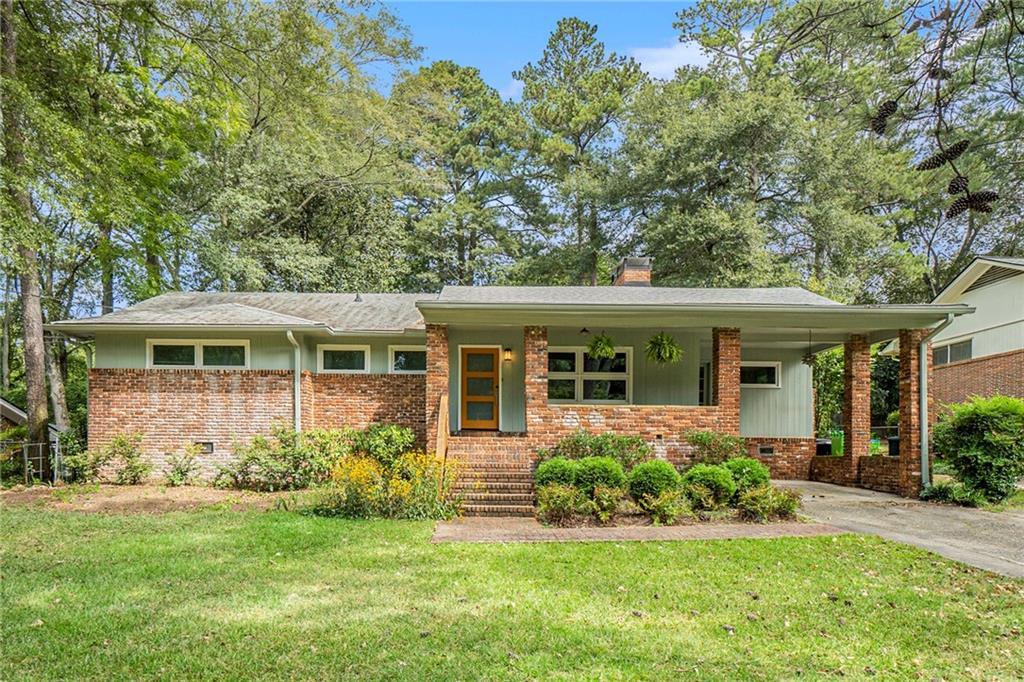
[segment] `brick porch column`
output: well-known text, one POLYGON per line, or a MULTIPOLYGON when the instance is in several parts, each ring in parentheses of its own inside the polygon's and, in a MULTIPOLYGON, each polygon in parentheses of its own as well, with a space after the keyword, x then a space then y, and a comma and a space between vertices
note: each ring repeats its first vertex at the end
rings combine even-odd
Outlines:
POLYGON ((870 345, 864 335, 853 335, 844 345, 844 392, 843 409, 844 457, 849 458, 849 468, 847 475, 851 484, 856 484, 858 477, 858 458, 869 455, 870 449, 871 394, 870 373, 870 345))
MULTIPOLYGON (((449 380, 449 357, 448 330, 446 325, 426 324, 426 375, 425 388, 426 446, 427 452, 435 452, 437 447, 437 428, 439 417, 439 405, 441 397, 448 392, 449 380)), ((444 414, 445 425, 447 426, 448 416, 444 414)))
MULTIPOLYGON (((903 329, 899 335, 899 437, 899 494, 905 497, 917 497, 921 489, 920 427, 920 406, 919 343, 929 333, 930 329, 903 329)), ((927 350, 927 370, 930 378, 932 370, 932 354, 930 344, 927 350)), ((928 415, 935 414, 930 394, 928 400, 928 415)))
POLYGON ((712 372, 713 376, 712 401, 719 409, 719 431, 739 436, 740 404, 740 372, 741 350, 740 330, 736 328, 714 328, 712 344, 712 372))
POLYGON ((540 326, 525 326, 524 331, 525 406, 525 422, 527 432, 532 436, 542 436, 547 417, 547 385, 548 373, 547 350, 547 328, 540 326))

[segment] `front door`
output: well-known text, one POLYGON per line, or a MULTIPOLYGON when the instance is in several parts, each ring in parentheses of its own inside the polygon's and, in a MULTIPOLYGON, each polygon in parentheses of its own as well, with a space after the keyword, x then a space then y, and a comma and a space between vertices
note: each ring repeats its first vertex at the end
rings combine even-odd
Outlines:
POLYGON ((461 348, 461 428, 466 429, 485 429, 494 430, 498 429, 499 391, 499 373, 500 369, 498 348, 461 348))

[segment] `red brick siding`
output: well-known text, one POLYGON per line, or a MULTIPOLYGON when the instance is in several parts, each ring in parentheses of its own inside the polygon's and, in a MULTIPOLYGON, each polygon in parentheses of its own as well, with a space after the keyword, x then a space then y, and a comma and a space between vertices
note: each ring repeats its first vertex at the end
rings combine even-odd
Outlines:
POLYGON ((816 442, 814 438, 781 438, 754 437, 746 439, 749 456, 757 459, 770 468, 772 479, 807 480, 810 476, 811 462, 815 454, 816 442), (759 455, 759 446, 770 446, 775 449, 773 455, 759 455))
MULTIPOLYGON (((255 436, 268 434, 274 423, 293 423, 293 373, 289 370, 253 370, 239 371, 96 369, 90 371, 89 394, 89 448, 101 447, 116 434, 138 432, 143 434, 143 449, 154 468, 155 477, 166 471, 168 454, 180 453, 185 444, 200 441, 214 441, 214 453, 200 457, 200 474, 208 478, 217 472, 217 467, 234 460, 234 446, 249 443, 255 436)), ((360 374, 312 374, 304 371, 302 379, 303 428, 339 428, 343 426, 362 428, 376 422, 406 425, 414 430, 421 445, 425 442, 424 395, 425 376, 419 375, 360 374)))
POLYGON ((291 424, 293 417, 293 372, 286 370, 259 370, 237 371, 191 370, 92 369, 89 374, 89 400, 88 431, 90 448, 101 447, 117 434, 138 432, 143 434, 142 448, 154 467, 154 477, 166 470, 168 455, 181 452, 184 445, 198 441, 213 441, 214 453, 201 457, 201 474, 206 477, 213 475, 218 466, 233 461, 233 444, 246 444, 256 435, 267 434, 274 422, 291 424))
POLYGON ((900 465, 899 458, 883 456, 867 456, 859 458, 859 483, 860 487, 878 491, 898 494, 900 490, 900 465))
POLYGON ((940 410, 942 405, 962 402, 974 395, 988 397, 998 394, 1024 398, 1024 349, 1017 350, 933 367, 932 395, 940 410))
MULTIPOLYGON (((927 329, 900 330, 899 341, 900 376, 899 383, 900 398, 899 403, 900 419, 899 423, 900 443, 899 470, 899 494, 908 497, 918 497, 921 486, 920 444, 920 419, 919 398, 920 394, 919 369, 919 342, 931 331, 927 329)), ((928 411, 930 419, 934 420, 934 403, 929 395, 928 402, 928 411)), ((931 347, 927 346, 927 371, 931 371, 931 347)))
POLYGON ((851 456, 815 456, 811 458, 809 480, 846 486, 856 485, 856 463, 851 456))
POLYGON ((425 375, 401 374, 312 374, 312 424, 314 428, 327 428, 334 429, 347 426, 361 429, 376 423, 394 424, 409 427, 415 431, 419 446, 424 447, 426 438, 424 393, 426 381, 425 375))
POLYGON ((426 324, 426 361, 427 371, 424 391, 426 423, 426 446, 428 451, 435 451, 437 447, 437 423, 442 418, 447 429, 449 418, 449 414, 439 415, 441 397, 448 392, 449 370, 448 330, 446 325, 426 324))

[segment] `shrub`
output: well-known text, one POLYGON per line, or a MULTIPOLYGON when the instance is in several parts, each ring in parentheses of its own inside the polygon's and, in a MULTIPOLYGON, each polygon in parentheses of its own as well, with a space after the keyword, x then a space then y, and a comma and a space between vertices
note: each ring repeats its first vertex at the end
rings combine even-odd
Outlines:
POLYGON ((1017 482, 1024 476, 1024 400, 1003 396, 988 398, 975 397, 964 403, 950 406, 950 411, 934 428, 934 443, 956 476, 968 489, 977 491, 990 501, 997 502, 1006 498, 1015 491, 1017 482))
POLYGON ((689 430, 684 434, 686 439, 693 447, 693 459, 695 463, 714 464, 719 464, 730 458, 744 456, 746 452, 745 441, 741 437, 709 430, 689 430))
POLYGON ((588 496, 593 496, 595 487, 600 486, 611 488, 619 488, 625 485, 626 479, 622 466, 616 461, 609 457, 588 457, 578 461, 575 476, 575 485, 588 496))
POLYGON ((729 502, 736 493, 736 486, 731 472, 721 465, 697 464, 686 471, 682 477, 683 488, 693 508, 700 510, 712 510, 720 508, 729 502))
POLYGON ((659 495, 646 497, 641 503, 641 507, 650 515, 655 525, 673 525, 682 517, 691 517, 692 513, 688 500, 680 489, 673 488, 662 491, 659 495))
POLYGON ((593 512, 601 524, 608 523, 612 518, 617 510, 620 502, 625 495, 625 490, 621 487, 609 487, 601 485, 596 485, 591 496, 590 505, 593 512))
POLYGON ((152 466, 142 460, 142 453, 141 449, 142 435, 135 432, 135 434, 123 434, 115 436, 107 446, 110 461, 121 461, 116 473, 116 482, 121 485, 135 485, 143 482, 152 470, 152 466))
POLYGON ((755 459, 746 457, 737 457, 726 461, 721 465, 730 472, 736 485, 737 494, 741 494, 751 488, 767 484, 770 478, 770 472, 767 466, 755 459))
POLYGON ((590 506, 592 502, 575 486, 556 483, 550 483, 537 488, 537 516, 542 522, 558 526, 571 525, 577 521, 580 516, 588 514, 591 510, 590 506))
POLYGON ((235 462, 221 467, 213 483, 218 486, 263 491, 295 490, 307 487, 313 483, 325 480, 329 474, 331 463, 319 452, 306 446, 301 435, 288 426, 274 425, 270 437, 257 436, 248 446, 236 447, 235 452, 237 458, 235 462))
POLYGON ((169 465, 166 475, 166 484, 171 487, 187 486, 193 482, 198 466, 196 459, 202 451, 202 447, 194 443, 186 444, 181 455, 172 455, 169 459, 169 465))
POLYGON ((373 458, 386 467, 390 467, 398 457, 412 448, 415 443, 415 433, 407 427, 387 424, 374 424, 362 432, 356 432, 352 444, 354 451, 373 458))
POLYGON ((968 507, 980 507, 985 505, 987 501, 984 495, 979 491, 971 489, 959 482, 939 483, 924 488, 921 492, 921 499, 935 502, 955 504, 968 507))
POLYGON ((563 457, 569 459, 582 459, 588 457, 610 457, 619 462, 626 473, 640 462, 648 460, 653 456, 653 450, 641 437, 632 435, 621 435, 610 432, 595 434, 583 430, 579 430, 562 439, 552 448, 539 451, 540 459, 548 459, 556 457, 563 457))
POLYGON ((653 498, 668 490, 678 488, 680 484, 680 475, 671 464, 663 460, 651 460, 637 465, 630 472, 627 478, 628 490, 633 499, 640 503, 646 498, 653 498))
POLYGON ((569 460, 563 457, 557 457, 540 463, 535 472, 535 481, 538 487, 553 483, 569 486, 574 485, 576 481, 576 476, 579 468, 577 462, 569 460))
POLYGON ((764 522, 775 519, 793 519, 801 505, 801 497, 798 492, 790 490, 777 488, 769 485, 762 485, 750 489, 740 495, 737 505, 742 519, 764 522))
POLYGON ((333 469, 330 482, 314 491, 303 511, 312 515, 354 518, 435 519, 451 518, 459 513, 461 501, 454 489, 458 471, 451 463, 447 465, 438 457, 418 451, 401 453, 388 468, 372 457, 353 455, 341 458, 333 469))

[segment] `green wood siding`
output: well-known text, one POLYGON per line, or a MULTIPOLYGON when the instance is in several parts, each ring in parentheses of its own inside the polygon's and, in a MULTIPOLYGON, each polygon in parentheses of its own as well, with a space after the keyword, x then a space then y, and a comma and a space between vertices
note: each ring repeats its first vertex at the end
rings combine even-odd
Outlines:
POLYGON ((499 346, 513 349, 513 358, 510 362, 501 361, 501 392, 499 404, 501 430, 508 432, 525 432, 525 367, 523 353, 523 327, 487 328, 449 327, 449 367, 450 429, 457 430, 460 406, 459 379, 460 346, 499 346))
POLYGON ((794 349, 742 348, 741 361, 752 361, 757 360, 782 362, 781 375, 781 386, 777 388, 741 388, 740 421, 741 436, 752 437, 813 437, 813 414, 811 368, 802 363, 803 351, 794 349))

